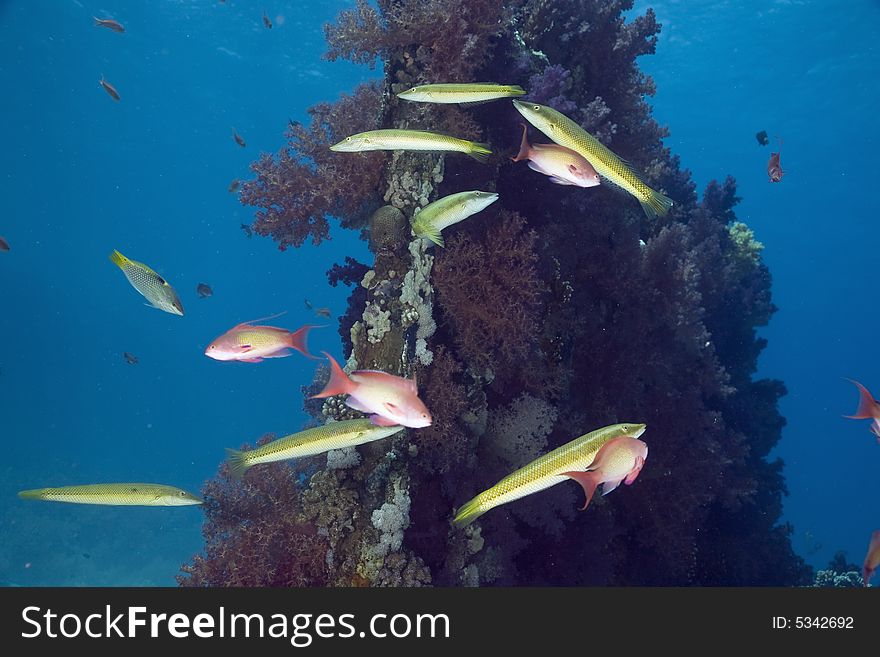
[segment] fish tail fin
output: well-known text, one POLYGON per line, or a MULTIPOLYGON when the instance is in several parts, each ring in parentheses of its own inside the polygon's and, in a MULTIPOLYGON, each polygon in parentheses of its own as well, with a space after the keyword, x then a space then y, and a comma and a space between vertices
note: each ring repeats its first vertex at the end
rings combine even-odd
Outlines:
POLYGON ((582 487, 586 497, 584 505, 581 510, 586 510, 590 503, 598 486, 601 482, 600 477, 597 472, 593 471, 586 472, 576 471, 562 472, 560 476, 566 476, 578 482, 582 487))
POLYGON ((511 85, 510 84, 509 89, 512 94, 519 95, 525 95, 526 91, 519 85, 511 85))
POLYGON ((245 452, 229 448, 226 448, 228 469, 231 477, 236 480, 241 480, 246 472, 251 466, 251 465, 246 458, 245 452))
POLYGON ((324 398, 341 394, 350 393, 355 387, 354 383, 329 353, 323 351, 321 352, 330 362, 331 373, 327 384, 321 392, 310 398, 324 398))
POLYGON ((32 489, 18 492, 18 497, 22 499, 42 499, 43 497, 44 489, 32 489))
POLYGON ((310 353, 307 346, 307 336, 310 330, 314 328, 321 328, 324 326, 314 325, 305 325, 294 332, 290 333, 290 346, 300 352, 307 357, 314 360, 318 360, 318 358, 310 353))
POLYGON ((453 522, 458 528, 463 528, 470 524, 486 512, 487 509, 481 509, 480 496, 477 496, 467 502, 457 509, 453 522))
POLYGON ((651 189, 646 199, 640 200, 643 210, 649 218, 654 218, 657 216, 665 216, 674 204, 672 200, 661 193, 651 189))
POLYGON ((872 395, 863 385, 856 381, 851 379, 846 379, 857 387, 860 395, 858 407, 855 414, 843 416, 852 419, 867 419, 877 417, 878 406, 872 395))
POLYGON ((516 157, 511 158, 512 161, 517 162, 530 159, 529 158, 530 145, 527 136, 527 127, 525 123, 521 123, 523 131, 521 143, 519 151, 516 157))
POLYGON ((489 144, 485 143, 471 142, 467 154, 480 163, 487 163, 490 155, 492 154, 489 144))
POLYGON ((114 249, 113 253, 110 254, 109 259, 117 266, 122 270, 129 261, 129 260, 117 250, 114 249))

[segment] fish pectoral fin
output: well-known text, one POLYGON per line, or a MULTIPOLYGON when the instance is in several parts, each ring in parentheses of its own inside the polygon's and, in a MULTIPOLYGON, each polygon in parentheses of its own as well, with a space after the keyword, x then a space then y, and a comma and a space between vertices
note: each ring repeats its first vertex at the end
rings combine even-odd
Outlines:
POLYGON ((635 481, 639 474, 645 462, 643 456, 637 456, 636 459, 636 463, 633 470, 627 475, 624 481, 625 485, 631 485, 635 481))
POLYGON ((399 424, 398 422, 377 414, 373 414, 370 418, 371 423, 377 426, 385 427, 396 426, 399 424))
POLYGON ((426 226, 419 232, 422 232, 422 237, 441 247, 445 247, 445 241, 440 230, 431 226, 426 226))
POLYGON ((569 477, 579 483, 582 487, 586 497, 584 505, 581 510, 586 510, 600 482, 597 474, 593 472, 570 471, 561 473, 561 476, 569 477))
POLYGON ((560 178, 556 176, 550 176, 549 178, 550 182, 561 185, 574 185, 574 183, 570 181, 560 178))

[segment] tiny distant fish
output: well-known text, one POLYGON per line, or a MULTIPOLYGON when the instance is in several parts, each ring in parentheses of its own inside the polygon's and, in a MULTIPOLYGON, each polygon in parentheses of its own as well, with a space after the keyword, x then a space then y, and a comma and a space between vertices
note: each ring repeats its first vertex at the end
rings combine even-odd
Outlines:
POLYGON ((301 125, 300 122, 294 120, 289 117, 288 122, 289 128, 293 129, 298 127, 301 125))
POLYGON ((243 148, 246 147, 246 143, 243 138, 239 135, 235 129, 233 129, 233 137, 235 141, 239 146, 243 148))
POLYGON ((519 85, 503 85, 492 83, 453 83, 451 84, 428 84, 418 86, 397 94, 400 99, 412 101, 435 103, 468 105, 479 104, 493 100, 524 95, 526 93, 519 85))
POLYGON ((869 581, 878 567, 880 567, 880 529, 872 533, 868 549, 863 566, 863 582, 865 587, 869 586, 869 581))
POLYGON ((315 314, 320 317, 329 318, 331 317, 331 312, 329 308, 324 307, 315 309, 315 314))
POLYGON ((253 230, 251 226, 247 224, 242 223, 240 226, 241 228, 245 233, 248 238, 252 238, 253 230))
POLYGON ((213 296, 213 292, 210 286, 204 283, 199 283, 197 286, 196 291, 199 298, 203 298, 213 296))
POLYGON ((484 164, 492 152, 487 144, 470 141, 428 131, 395 129, 381 129, 354 134, 347 137, 330 147, 331 152, 357 152, 381 150, 397 150, 438 152, 447 151, 464 153, 484 164))
POLYGON ((442 230, 452 225, 460 222, 488 207, 498 199, 499 195, 495 193, 474 190, 452 194, 439 199, 429 204, 414 214, 412 222, 412 230, 415 235, 429 240, 439 246, 444 246, 445 241, 441 234, 442 230))
POLYGON ((157 273, 145 264, 128 259, 116 249, 110 256, 110 260, 121 269, 133 287, 149 301, 149 305, 169 313, 182 316, 184 313, 182 305, 174 289, 157 273))
POLYGON ((756 138, 759 144, 760 145, 765 146, 769 144, 769 140, 767 132, 762 130, 756 134, 756 138))
POLYGON ((111 97, 116 101, 120 101, 120 96, 115 87, 105 80, 102 76, 99 82, 100 84, 111 97))
POLYGON ((292 348, 311 358, 315 358, 307 349, 306 339, 308 332, 317 326, 306 325, 294 332, 278 327, 253 325, 257 322, 272 318, 264 318, 240 323, 210 343, 205 351, 205 355, 216 360, 255 363, 267 358, 280 358, 292 355, 292 348))
POLYGON ((135 365, 139 363, 138 357, 134 355, 129 352, 124 352, 123 357, 128 364, 135 365))
POLYGON ((562 185, 572 185, 586 188, 596 186, 601 183, 599 175, 590 163, 583 156, 569 148, 555 144, 529 144, 526 125, 522 124, 523 131, 520 149, 516 157, 510 159, 515 162, 526 160, 530 169, 549 177, 551 182, 562 185))
POLYGON ((234 179, 230 184, 228 188, 228 192, 233 193, 237 191, 240 185, 240 180, 238 179, 234 179))
POLYGON ((304 299, 304 301, 306 308, 311 310, 313 307, 312 303, 307 299, 304 299))
POLYGON ((264 11, 262 19, 264 25, 267 29, 271 29, 273 25, 270 19, 265 10, 264 11))
POLYGON ((148 483, 106 483, 26 490, 18 493, 19 498, 82 504, 106 505, 147 506, 178 506, 203 504, 203 499, 185 490, 171 486, 148 483))
POLYGON ((112 19, 100 19, 96 17, 93 17, 96 26, 100 26, 108 28, 116 32, 121 33, 125 31, 125 28, 118 22, 112 19))
POLYGON ((330 450, 356 446, 384 438, 402 431, 404 427, 399 425, 389 426, 377 426, 365 418, 327 423, 329 424, 312 428, 277 439, 252 450, 240 451, 227 448, 229 470, 233 478, 240 479, 250 467, 259 464, 304 457, 323 453, 330 450))
POLYGON ((781 152, 771 153, 767 166, 767 171, 770 182, 775 183, 780 182, 785 173, 781 167, 780 158, 781 152))
POLYGON ((6 252, 10 251, 11 248, 8 242, 2 237, 0 237, 0 251, 6 252))

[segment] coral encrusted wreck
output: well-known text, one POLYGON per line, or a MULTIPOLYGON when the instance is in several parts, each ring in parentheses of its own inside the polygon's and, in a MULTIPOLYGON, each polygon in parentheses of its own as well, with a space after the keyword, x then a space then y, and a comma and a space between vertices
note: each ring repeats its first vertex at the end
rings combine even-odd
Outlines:
MULTIPOLYGON (((255 179, 242 185, 241 200, 258 208, 254 231, 274 238, 282 248, 328 237, 328 213, 369 239, 374 258, 366 267, 352 261, 333 275, 354 288, 341 322, 348 366, 418 377, 420 393, 433 414, 434 424, 357 448, 361 458, 315 457, 311 470, 281 464, 254 469, 238 484, 221 475, 208 485, 207 553, 194 559, 182 581, 189 584, 470 585, 790 585, 811 582, 809 568, 792 552, 789 527, 781 523, 782 462, 767 460, 785 424, 776 406, 785 389, 780 381, 752 379, 764 343, 755 332, 771 318, 770 277, 753 234, 735 218, 735 182, 711 183, 700 199, 688 173, 661 142, 667 132, 653 120, 645 98, 654 92, 653 81, 638 70, 636 58, 654 52, 659 26, 652 11, 627 21, 628 0, 378 0, 378 9, 360 0, 326 29, 330 57, 384 66, 382 80, 312 110, 311 127, 294 126, 281 153, 254 163, 255 179), (519 85, 570 116, 644 174, 647 183, 676 201, 668 216, 648 220, 634 199, 603 186, 590 189, 556 186, 508 158, 519 148, 521 117, 507 100, 467 108, 401 101, 396 94, 420 83, 486 81, 519 85), (530 459, 589 431, 618 421, 646 422, 650 456, 635 486, 597 501, 582 515, 579 486, 565 483, 494 510, 462 531, 451 526, 452 510, 530 459), (491 144, 494 154, 487 166, 462 156, 431 153, 334 153, 327 146, 353 132, 392 127, 435 131, 491 144), (498 203, 448 230, 447 247, 430 247, 408 231, 413 211, 444 195, 473 188, 501 194, 498 203)), ((305 406, 321 422, 353 413, 337 398, 305 406)), ((322 388, 327 372, 322 367, 307 394, 322 388)))

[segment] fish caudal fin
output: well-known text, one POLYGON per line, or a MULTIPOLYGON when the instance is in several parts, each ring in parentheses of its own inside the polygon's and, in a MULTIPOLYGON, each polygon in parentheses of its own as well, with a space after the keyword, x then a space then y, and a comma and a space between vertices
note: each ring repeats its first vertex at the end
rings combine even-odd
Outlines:
POLYGON ((651 190, 646 200, 640 200, 643 210, 649 218, 654 218, 657 216, 665 216, 674 204, 671 199, 657 191, 651 190))
POLYGON ((529 155, 531 147, 528 141, 527 134, 527 126, 525 123, 521 123, 523 131, 520 148, 516 157, 511 158, 512 161, 517 162, 529 159, 529 155))
MULTIPOLYGON (((584 505, 581 510, 586 510, 590 503, 598 486, 601 482, 598 474, 593 471, 588 472, 572 471, 560 473, 562 476, 566 476, 578 482, 582 487, 586 497, 584 505)), ((608 492, 613 489, 612 487, 608 492)))
POLYGON ((858 388, 860 397, 858 407, 855 414, 843 416, 852 419, 866 419, 878 417, 878 405, 869 391, 863 385, 856 381, 851 379, 847 379, 858 388))
POLYGON ((247 470, 251 465, 247 460, 244 452, 226 447, 228 468, 231 477, 236 480, 241 480, 247 470))
POLYGON ((480 506, 479 495, 459 507, 453 520, 453 522, 457 527, 461 528, 465 527, 473 522, 485 512, 480 506))
POLYGON ((110 254, 109 259, 117 266, 122 270, 128 261, 129 263, 128 259, 117 250, 114 249, 113 253, 110 254))
POLYGON ((318 360, 318 358, 310 353, 309 353, 307 345, 307 336, 310 330, 314 328, 320 328, 323 326, 313 325, 306 325, 296 331, 291 333, 289 337, 290 341, 290 346, 300 352, 307 357, 314 360, 318 360))
POLYGON ((328 352, 323 351, 321 352, 330 362, 330 366, 331 372, 329 381, 321 392, 310 398, 324 398, 341 394, 349 394, 356 388, 355 384, 328 352))
POLYGON ((488 143, 482 143, 472 142, 467 154, 474 159, 481 163, 488 163, 489 155, 493 154, 488 143))

